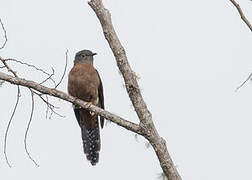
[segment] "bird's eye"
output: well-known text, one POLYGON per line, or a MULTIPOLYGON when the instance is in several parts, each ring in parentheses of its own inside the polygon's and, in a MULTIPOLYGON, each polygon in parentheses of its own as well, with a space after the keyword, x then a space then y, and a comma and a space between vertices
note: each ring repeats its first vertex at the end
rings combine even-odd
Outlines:
POLYGON ((85 54, 81 54, 82 58, 83 57, 87 56, 85 54))

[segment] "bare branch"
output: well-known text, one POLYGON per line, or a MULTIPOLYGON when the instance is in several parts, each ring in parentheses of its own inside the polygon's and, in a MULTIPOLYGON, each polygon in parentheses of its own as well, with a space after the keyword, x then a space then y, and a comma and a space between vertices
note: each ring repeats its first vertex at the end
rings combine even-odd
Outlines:
POLYGON ((38 95, 43 102, 47 105, 46 116, 47 119, 48 111, 50 108, 51 112, 49 119, 51 119, 52 114, 55 114, 59 116, 60 117, 64 118, 65 116, 62 115, 56 112, 54 109, 58 109, 60 108, 55 106, 49 102, 49 97, 48 99, 47 95, 35 92, 35 91, 32 92, 37 95, 38 95), (45 95, 46 97, 46 99, 45 99, 41 96, 45 95))
POLYGON ((18 102, 19 104, 20 94, 20 88, 21 87, 17 86, 17 96, 15 105, 9 121, 5 132, 4 143, 4 153, 6 162, 10 168, 12 167, 8 159, 7 152, 7 140, 9 129, 13 119, 15 113, 17 108, 18 102))
MULTIPOLYGON (((14 59, 3 59, 1 56, 0 59, 4 65, 5 69, 6 67, 9 72, 11 72, 17 79, 18 77, 15 71, 11 69, 9 65, 8 66, 7 61, 13 61, 17 63, 31 67, 49 76, 43 81, 39 84, 41 84, 45 82, 50 79, 55 85, 56 87, 56 85, 55 81, 51 78, 54 74, 54 70, 52 67, 52 74, 50 74, 41 69, 36 67, 36 66, 14 59)), ((32 120, 34 109, 34 93, 37 93, 30 88, 29 88, 31 92, 32 104, 32 109, 30 117, 25 134, 24 143, 26 153, 31 161, 37 166, 39 166, 35 160, 32 157, 29 152, 27 148, 27 137, 30 125, 30 124, 32 120)), ((8 159, 7 152, 7 138, 10 126, 14 115, 16 111, 17 106, 19 101, 20 89, 19 84, 18 87, 18 95, 16 104, 14 108, 14 110, 10 119, 8 125, 6 129, 5 135, 4 146, 4 153, 6 161, 9 167, 11 167, 11 165, 8 159)), ((55 106, 54 106, 48 102, 48 98, 47 101, 45 101, 42 96, 43 94, 42 95, 38 94, 39 96, 44 102, 46 102, 48 108, 51 110, 51 116, 53 113, 63 117, 61 115, 54 111, 55 106)))
POLYGON ((33 117, 34 109, 34 91, 33 93, 32 89, 29 88, 31 93, 31 101, 32 99, 31 111, 30 118, 25 132, 24 143, 26 153, 30 160, 37 166, 39 166, 37 162, 33 159, 28 150, 27 145, 27 138, 31 122, 33 117))
MULTIPOLYGON (((20 88, 21 87, 17 86, 17 96, 16 103, 15 105, 9 121, 5 132, 4 143, 4 154, 6 162, 11 169, 11 165, 8 159, 7 152, 7 139, 10 126, 12 122, 12 120, 16 111, 18 103, 19 103, 20 95, 20 88)), ((18 77, 15 71, 11 69, 5 60, 1 57, 0 58, 0 59, 9 72, 11 72, 14 76, 14 77, 18 78, 18 77)))
POLYGON ((8 40, 7 37, 7 33, 3 23, 0 17, 0 23, 2 28, 4 32, 4 36, 5 40, 3 44, 0 48, 0 50, 4 48, 8 40))
POLYGON ((51 68, 52 69, 52 73, 51 74, 47 72, 42 69, 35 66, 35 65, 24 62, 13 58, 9 58, 7 59, 3 59, 6 61, 12 61, 20 64, 25 65, 31 68, 33 68, 38 71, 39 71, 44 74, 48 76, 48 78, 47 78, 40 83, 41 84, 45 83, 46 81, 50 79, 54 84, 54 86, 56 86, 56 82, 52 79, 52 75, 53 76, 55 71, 53 70, 55 69, 51 68))
POLYGON ((248 19, 246 18, 239 4, 234 0, 230 0, 233 5, 235 6, 239 13, 241 17, 241 18, 246 24, 251 31, 252 31, 252 26, 248 19))
POLYGON ((54 86, 56 86, 56 82, 52 79, 52 77, 54 74, 55 73, 54 68, 52 68, 52 72, 46 79, 39 83, 39 84, 43 84, 44 83, 50 79, 54 84, 54 86))
POLYGON ((18 77, 15 71, 11 69, 9 65, 7 64, 6 60, 1 57, 0 58, 0 59, 9 72, 10 72, 16 77, 18 77))
POLYGON ((154 125, 151 114, 147 107, 145 102, 143 99, 137 80, 136 74, 131 68, 127 58, 126 53, 115 31, 112 23, 111 16, 110 12, 105 8, 101 0, 92 0, 88 2, 88 3, 96 14, 101 24, 103 31, 105 37, 114 55, 119 69, 124 79, 126 88, 131 101, 134 107, 140 121, 140 126, 142 130, 144 136, 151 144, 155 152, 158 157, 159 161, 164 173, 169 180, 181 180, 181 178, 177 171, 169 154, 167 149, 165 140, 161 137, 159 135, 154 125))
POLYGON ((59 82, 55 87, 56 88, 60 85, 65 75, 67 67, 68 57, 68 49, 65 54, 66 57, 65 58, 66 60, 63 74, 59 82))
POLYGON ((140 126, 136 124, 126 120, 118 116, 93 105, 90 105, 86 102, 76 98, 56 89, 48 88, 33 81, 30 81, 16 77, 11 76, 7 74, 0 72, 0 79, 13 84, 22 86, 33 89, 43 94, 47 94, 61 99, 72 103, 81 107, 89 110, 119 125, 123 127, 140 135, 143 135, 143 133, 140 126))
POLYGON ((111 49, 116 59, 117 64, 120 71, 123 76, 125 83, 126 88, 134 107, 141 122, 148 122, 149 119, 151 123, 151 115, 147 108, 147 107, 142 97, 139 86, 137 82, 135 74, 132 70, 129 63, 124 49, 119 40, 112 24, 111 17, 111 16, 108 10, 104 8, 104 7, 101 0, 90 0, 89 4, 95 12, 102 26, 105 37, 108 42, 111 49))

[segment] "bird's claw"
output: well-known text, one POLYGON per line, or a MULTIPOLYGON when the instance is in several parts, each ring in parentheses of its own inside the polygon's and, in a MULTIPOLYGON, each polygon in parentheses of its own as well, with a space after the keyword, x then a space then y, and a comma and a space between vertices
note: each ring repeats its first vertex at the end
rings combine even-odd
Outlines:
POLYGON ((92 102, 88 102, 87 104, 89 109, 90 108, 92 104, 92 102))

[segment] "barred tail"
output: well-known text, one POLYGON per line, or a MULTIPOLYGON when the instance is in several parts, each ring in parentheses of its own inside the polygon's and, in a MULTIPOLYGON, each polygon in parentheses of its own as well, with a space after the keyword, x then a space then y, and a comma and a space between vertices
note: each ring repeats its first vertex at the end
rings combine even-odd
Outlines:
POLYGON ((95 124, 95 127, 90 130, 88 130, 83 124, 81 128, 83 144, 84 153, 85 153, 87 158, 91 163, 94 167, 99 160, 100 142, 100 134, 99 129, 98 118, 95 124))

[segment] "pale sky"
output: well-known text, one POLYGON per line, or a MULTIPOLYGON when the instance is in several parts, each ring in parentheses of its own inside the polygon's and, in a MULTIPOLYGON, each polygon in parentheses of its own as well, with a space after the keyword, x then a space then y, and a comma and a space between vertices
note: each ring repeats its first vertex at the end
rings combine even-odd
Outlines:
MULTIPOLYGON (((229 0, 213 0, 209 1, 195 0, 188 1, 144 0, 133 1, 103 0, 104 4, 111 12, 114 26, 122 43, 126 50, 129 61, 133 69, 141 78, 139 82, 145 100, 153 116, 154 122, 161 136, 166 139, 169 152, 184 180, 221 180, 252 179, 251 169, 252 153, 251 135, 252 121, 251 105, 252 101, 252 82, 247 83, 240 91, 235 92, 236 87, 245 80, 252 70, 251 56, 252 38, 250 30, 241 20, 237 11, 229 0)), ((1 109, 0 136, 0 179, 10 180, 15 179, 59 179, 63 180, 104 179, 143 179, 150 180, 157 179, 162 171, 153 149, 145 147, 146 140, 140 137, 136 141, 134 134, 114 124, 108 124, 102 131, 102 148, 98 165, 94 167, 90 165, 83 153, 80 131, 70 103, 51 98, 51 102, 60 107, 58 112, 67 117, 61 118, 55 115, 50 119, 45 119, 46 106, 36 96, 35 112, 28 137, 28 147, 33 158, 39 163, 40 167, 35 167, 25 154, 23 140, 31 109, 30 93, 26 88, 22 88, 20 103, 9 132, 8 145, 8 156, 13 168, 9 168, 5 162, 3 151, 4 132, 15 103, 16 87, 6 82, 0 89, 1 109)), ((33 64, 50 72, 52 66, 56 71, 55 79, 59 80, 64 69, 65 51, 69 49, 68 73, 73 65, 74 54, 79 50, 88 49, 98 53, 95 59, 95 65, 101 76, 104 87, 106 109, 131 121, 139 123, 130 102, 111 51, 103 35, 99 21, 87 2, 82 0, 21 0, 0 0, 0 14, 8 34, 8 42, 5 48, 0 52, 0 56, 6 58, 14 58, 33 64)), ((10 64, 21 77, 39 82, 46 77, 42 74, 22 65, 10 64)), ((252 21, 252 3, 248 0, 238 1, 247 17, 252 21)), ((67 92, 67 75, 58 89, 67 92)), ((0 43, 4 40, 1 29, 0 43)))

